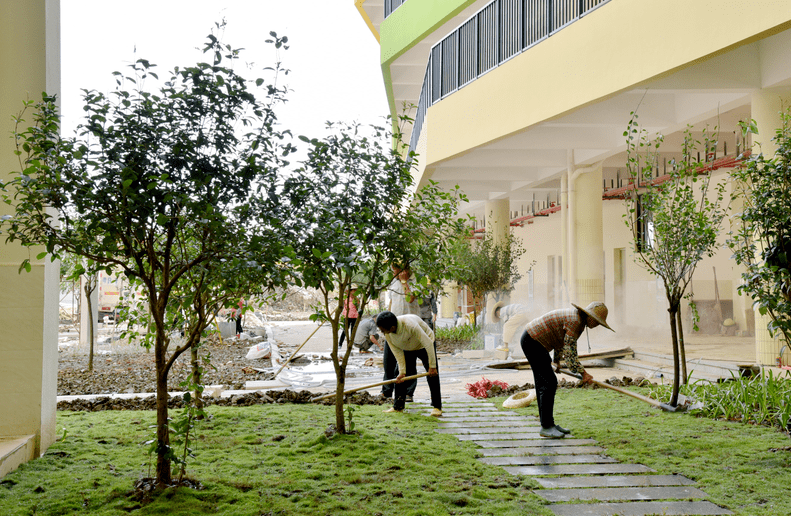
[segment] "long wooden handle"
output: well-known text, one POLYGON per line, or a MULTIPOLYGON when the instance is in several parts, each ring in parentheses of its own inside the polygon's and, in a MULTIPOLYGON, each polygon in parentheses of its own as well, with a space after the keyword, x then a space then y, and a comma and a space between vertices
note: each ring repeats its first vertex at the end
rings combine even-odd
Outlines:
POLYGON ((315 333, 323 326, 324 322, 322 322, 311 334, 292 354, 284 363, 280 368, 275 375, 275 379, 277 376, 289 362, 293 359, 297 352, 299 352, 315 333))
MULTIPOLYGON (((596 380, 592 380, 592 383, 604 388, 610 389, 615 391, 635 398, 650 404, 656 407, 664 409, 664 404, 656 400, 622 388, 605 383, 596 380)), ((561 369, 560 372, 567 375, 580 379, 582 375, 578 375, 566 370, 561 369)))
MULTIPOLYGON (((389 384, 395 383, 398 379, 393 379, 385 381, 353 389, 342 392, 344 396, 358 391, 389 384)), ((336 393, 331 393, 320 397, 314 398, 310 401, 319 401, 331 398, 336 396, 336 393)), ((406 381, 423 377, 428 376, 428 372, 406 377, 402 380, 406 381)))

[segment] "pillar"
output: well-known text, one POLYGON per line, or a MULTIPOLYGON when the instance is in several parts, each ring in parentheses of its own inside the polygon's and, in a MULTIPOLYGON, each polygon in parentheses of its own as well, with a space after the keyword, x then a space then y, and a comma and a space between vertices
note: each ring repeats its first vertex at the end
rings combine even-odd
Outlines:
MULTIPOLYGON (((498 199, 485 202, 485 223, 486 233, 492 236, 494 243, 500 243, 510 235, 510 203, 509 199, 498 199)), ((485 301, 488 307, 490 303, 495 303, 495 296, 490 293, 485 301)), ((488 323, 491 321, 484 321, 488 323)))
POLYGON ((458 285, 454 282, 443 284, 443 292, 441 297, 439 318, 453 318, 454 312, 460 310, 458 302, 458 285))
MULTIPOLYGON (((487 234, 491 235, 495 243, 500 243, 510 235, 510 199, 498 199, 485 202, 486 230, 487 234)), ((485 300, 487 308, 496 302, 496 296, 490 293, 485 300)), ((492 323, 484 317, 485 324, 492 323)), ((499 293, 500 299, 504 299, 502 293, 499 293)), ((486 309, 484 309, 484 314, 486 313, 486 309)), ((503 348, 507 351, 507 347, 503 348)))
MULTIPOLYGON (((561 279, 561 287, 569 285, 568 277, 569 265, 568 224, 569 214, 568 191, 568 174, 561 175, 561 196, 559 200, 561 208, 560 212, 561 216, 561 228, 560 232, 561 244, 561 256, 563 265, 561 279)), ((560 289, 560 306, 568 306, 571 301, 566 293, 570 290, 566 287, 560 289)))
POLYGON ((575 208, 572 212, 575 236, 575 269, 576 273, 575 284, 576 298, 575 303, 584 307, 592 301, 604 301, 603 227, 602 216, 602 164, 600 163, 578 175, 573 186, 575 191, 575 208))
MULTIPOLYGON (((791 106, 791 88, 768 88, 754 92, 751 101, 751 116, 756 122, 759 131, 759 135, 753 135, 753 152, 759 152, 758 144, 760 144, 760 151, 767 157, 774 155, 777 147, 771 140, 776 130, 782 126, 780 113, 791 106)), ((767 316, 762 316, 756 309, 755 316, 756 362, 763 365, 774 365, 781 346, 779 339, 772 337, 767 328, 771 319, 767 316)))
MULTIPOLYGON (((0 371, 0 444, 21 438, 30 444, 29 451, 17 463, 40 456, 54 440, 57 386, 57 353, 59 263, 34 259, 43 249, 22 247, 16 243, 6 243, 3 238, 0 242, 0 371), (19 264, 26 258, 31 258, 32 272, 18 273, 19 264)), ((60 0, 16 0, 3 3, 0 11, 0 134, 4 135, 0 140, 0 178, 8 178, 8 172, 19 168, 10 134, 14 129, 13 116, 19 113, 25 100, 40 100, 41 92, 60 94, 60 32, 60 0)), ((10 207, 0 203, 0 216, 11 213, 10 207)))

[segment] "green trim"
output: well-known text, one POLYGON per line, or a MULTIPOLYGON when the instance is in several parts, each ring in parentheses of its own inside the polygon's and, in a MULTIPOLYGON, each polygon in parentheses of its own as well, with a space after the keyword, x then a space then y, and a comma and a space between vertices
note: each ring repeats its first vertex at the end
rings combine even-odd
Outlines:
POLYGON ((475 0, 434 0, 430 1, 408 0, 380 24, 381 63, 386 64, 390 63, 450 19, 475 2, 475 0))
POLYGON ((380 24, 380 31, 381 64, 388 102, 393 120, 397 120, 399 108, 395 105, 390 68, 391 63, 446 22, 477 1, 475 0, 408 0, 380 24))

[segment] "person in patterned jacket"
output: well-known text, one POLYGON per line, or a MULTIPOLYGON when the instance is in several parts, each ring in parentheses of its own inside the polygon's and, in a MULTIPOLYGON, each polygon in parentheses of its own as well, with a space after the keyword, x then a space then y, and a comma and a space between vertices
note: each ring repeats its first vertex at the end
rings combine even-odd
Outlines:
POLYGON ((603 302, 592 302, 584 309, 572 303, 573 308, 555 310, 531 321, 527 326, 521 338, 521 347, 532 368, 536 390, 541 429, 539 433, 542 437, 555 438, 562 438, 571 431, 555 424, 553 412, 555 395, 558 383, 549 353, 554 350, 555 361, 559 363, 560 355, 564 358, 569 369, 574 373, 581 374, 583 385, 591 382, 592 376, 586 372, 579 362, 577 350, 577 341, 586 327, 593 328, 600 325, 613 331, 606 323, 608 311, 603 302))

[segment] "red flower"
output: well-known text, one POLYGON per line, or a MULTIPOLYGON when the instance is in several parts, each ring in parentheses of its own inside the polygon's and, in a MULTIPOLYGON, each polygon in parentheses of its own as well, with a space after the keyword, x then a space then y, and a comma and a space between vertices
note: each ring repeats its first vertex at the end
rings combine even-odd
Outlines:
POLYGON ((508 385, 504 382, 497 380, 492 381, 482 377, 481 381, 471 384, 466 384, 467 389, 470 396, 480 399, 488 398, 488 390, 489 392, 494 384, 504 390, 508 389, 508 385))

